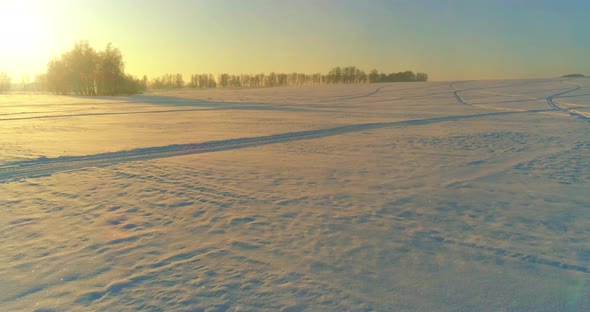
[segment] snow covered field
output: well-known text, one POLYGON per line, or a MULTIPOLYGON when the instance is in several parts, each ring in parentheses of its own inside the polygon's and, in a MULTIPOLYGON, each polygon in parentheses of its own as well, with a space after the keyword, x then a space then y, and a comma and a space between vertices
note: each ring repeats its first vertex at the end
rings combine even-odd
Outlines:
POLYGON ((590 79, 571 79, 406 83, 258 89, 182 91, 117 98, 92 98, 18 94, 0 96, 0 306, 3 311, 514 311, 590 311, 590 79))

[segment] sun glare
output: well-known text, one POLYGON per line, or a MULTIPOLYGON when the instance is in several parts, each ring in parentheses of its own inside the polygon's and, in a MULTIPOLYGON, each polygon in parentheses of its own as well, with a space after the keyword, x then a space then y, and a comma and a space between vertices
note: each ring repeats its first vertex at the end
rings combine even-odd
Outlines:
POLYGON ((31 2, 21 2, 13 1, 2 4, 0 11, 0 31, 2 43, 0 46, 0 57, 1 65, 18 65, 26 68, 28 64, 34 63, 39 57, 42 52, 48 48, 49 38, 49 26, 43 12, 43 8, 31 2))

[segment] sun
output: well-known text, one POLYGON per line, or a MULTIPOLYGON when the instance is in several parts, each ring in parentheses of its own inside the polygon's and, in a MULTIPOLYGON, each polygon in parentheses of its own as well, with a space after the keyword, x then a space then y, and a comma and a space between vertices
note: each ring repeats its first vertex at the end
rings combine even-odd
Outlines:
POLYGON ((37 47, 46 40, 44 38, 45 32, 45 18, 39 13, 39 8, 29 7, 25 4, 32 4, 29 2, 23 3, 16 1, 10 1, 7 3, 3 3, 0 12, 0 32, 2 33, 3 49, 7 48, 17 52, 27 52, 37 47))
POLYGON ((5 65, 24 67, 21 71, 28 71, 28 65, 38 59, 40 53, 47 49, 49 42, 48 34, 50 25, 47 22, 46 16, 47 12, 43 12, 43 2, 0 0, 0 64, 5 65))

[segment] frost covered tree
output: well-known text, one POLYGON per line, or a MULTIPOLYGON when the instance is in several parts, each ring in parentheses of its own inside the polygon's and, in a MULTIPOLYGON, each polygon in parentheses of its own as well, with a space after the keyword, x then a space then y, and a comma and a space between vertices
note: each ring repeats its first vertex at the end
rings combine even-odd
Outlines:
POLYGON ((64 95, 70 93, 69 86, 69 70, 66 66, 64 60, 57 58, 55 58, 48 62, 46 75, 47 79, 47 88, 54 93, 64 95))
POLYGON ((0 72, 0 94, 6 93, 6 92, 10 91, 11 85, 11 76, 6 72, 0 72))
POLYGON ((124 64, 122 55, 119 49, 113 47, 111 43, 108 43, 104 50, 99 52, 97 56, 96 81, 99 96, 100 95, 116 95, 122 93, 123 80, 125 79, 124 70, 124 64))
POLYGON ((97 95, 112 95, 137 93, 145 90, 145 86, 144 82, 130 75, 125 74, 124 69, 124 62, 120 50, 114 47, 109 42, 103 51, 97 51, 92 48, 88 42, 85 41, 75 42, 73 49, 62 54, 61 57, 52 59, 47 66, 47 72, 45 75, 45 85, 48 90, 58 94, 66 95, 70 94, 90 96, 97 95))
POLYGON ((70 86, 72 92, 79 95, 96 95, 95 86, 95 81, 94 77, 96 69, 96 62, 97 54, 95 50, 91 47, 87 41, 75 42, 74 48, 70 51, 65 53, 62 57, 65 64, 68 68, 68 79, 70 86))

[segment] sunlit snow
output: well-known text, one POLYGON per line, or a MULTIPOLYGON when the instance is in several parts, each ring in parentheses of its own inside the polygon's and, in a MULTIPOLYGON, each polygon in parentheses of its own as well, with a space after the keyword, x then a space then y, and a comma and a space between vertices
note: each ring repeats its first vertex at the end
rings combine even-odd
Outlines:
POLYGON ((580 311, 590 311, 590 78, 489 81, 404 83, 161 92, 128 97, 91 98, 25 94, 0 95, 0 306, 2 311, 580 311))

